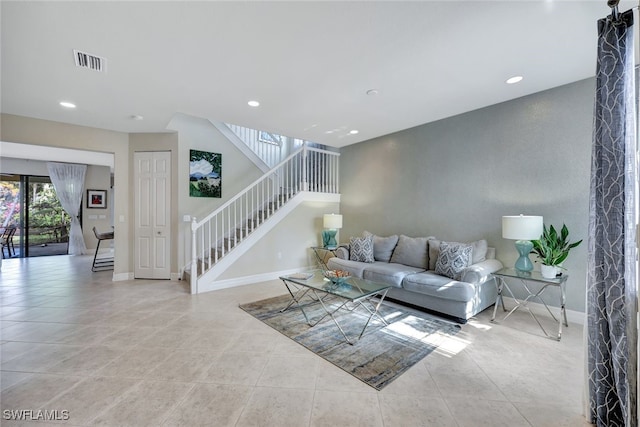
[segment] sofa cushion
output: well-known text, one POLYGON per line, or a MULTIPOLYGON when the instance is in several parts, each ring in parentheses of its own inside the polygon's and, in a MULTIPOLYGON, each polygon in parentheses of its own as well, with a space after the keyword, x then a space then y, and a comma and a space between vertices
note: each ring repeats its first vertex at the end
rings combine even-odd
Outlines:
POLYGON ((467 302, 475 298, 477 291, 475 285, 469 283, 453 280, 444 276, 438 275, 431 271, 427 271, 419 273, 408 275, 404 278, 402 285, 404 289, 414 292, 430 296, 456 301, 467 302))
POLYGON ((380 261, 389 262, 395 247, 398 241, 398 235, 393 235, 388 237, 384 237, 378 236, 365 230, 363 234, 365 237, 370 235, 373 236, 373 244, 374 258, 376 261, 380 261))
POLYGON ((356 237, 351 237, 350 242, 350 260, 355 261, 361 262, 370 263, 374 262, 373 235, 360 238, 356 237))
POLYGON ((428 260, 427 245, 428 237, 418 237, 414 238, 403 235, 400 235, 398 242, 394 250, 390 260, 391 263, 403 264, 409 266, 419 268, 425 270, 428 266, 428 260))
POLYGON ((363 278, 364 269, 376 264, 353 261, 347 259, 343 259, 336 257, 334 257, 329 259, 327 263, 327 268, 334 270, 341 270, 348 271, 351 275, 356 277, 363 278))
POLYGON ((457 280, 459 280, 463 270, 471 264, 473 247, 469 245, 445 242, 443 241, 440 245, 440 251, 436 262, 435 273, 457 280))
POLYGON ((364 270, 363 277, 368 280, 391 285, 395 287, 401 288, 403 279, 408 275, 423 271, 424 269, 412 267, 402 264, 379 262, 373 264, 367 265, 364 270))
MULTIPOLYGON (((488 244, 485 238, 477 241, 465 244, 471 245, 473 247, 471 264, 475 264, 483 261, 487 258, 488 250, 488 244)), ((429 270, 435 270, 435 265, 439 254, 441 241, 434 238, 430 238, 428 244, 429 270)), ((449 242, 452 243, 459 243, 457 242, 449 242)))

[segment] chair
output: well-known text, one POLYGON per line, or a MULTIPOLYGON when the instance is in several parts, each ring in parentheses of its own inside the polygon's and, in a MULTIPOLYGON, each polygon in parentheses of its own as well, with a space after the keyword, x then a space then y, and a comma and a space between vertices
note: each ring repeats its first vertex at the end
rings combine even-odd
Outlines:
POLYGON ((2 254, 2 258, 5 258, 4 253, 4 249, 7 248, 7 254, 9 258, 15 255, 15 249, 13 241, 13 238, 16 232, 16 227, 6 227, 3 232, 2 236, 0 237, 0 241, 2 254))
POLYGON ((93 230, 95 237, 99 240, 95 252, 92 267, 93 272, 113 269, 114 263, 113 257, 108 257, 98 258, 97 256, 99 251, 100 243, 104 240, 110 240, 114 238, 114 231, 101 233, 93 226, 93 230))

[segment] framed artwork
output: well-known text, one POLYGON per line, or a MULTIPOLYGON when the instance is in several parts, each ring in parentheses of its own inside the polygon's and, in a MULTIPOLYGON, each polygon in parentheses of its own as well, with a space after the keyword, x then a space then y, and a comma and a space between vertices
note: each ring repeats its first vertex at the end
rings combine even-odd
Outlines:
POLYGON ((189 195, 192 197, 210 197, 221 198, 222 181, 221 166, 221 154, 196 150, 190 150, 189 181, 189 195))
POLYGON ((107 209, 107 190, 96 190, 88 189, 87 192, 86 202, 87 208, 92 208, 107 209))

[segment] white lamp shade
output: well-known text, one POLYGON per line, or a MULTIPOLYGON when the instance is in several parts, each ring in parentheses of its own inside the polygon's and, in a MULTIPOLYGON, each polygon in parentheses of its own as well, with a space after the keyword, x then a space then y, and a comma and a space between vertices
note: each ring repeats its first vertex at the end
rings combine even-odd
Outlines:
POLYGON ((506 239, 521 240, 535 240, 539 239, 543 231, 543 216, 531 216, 520 215, 516 216, 502 216, 502 237, 506 239))
POLYGON ((333 229, 338 229, 342 228, 342 215, 336 214, 324 214, 323 221, 323 226, 324 228, 333 229))

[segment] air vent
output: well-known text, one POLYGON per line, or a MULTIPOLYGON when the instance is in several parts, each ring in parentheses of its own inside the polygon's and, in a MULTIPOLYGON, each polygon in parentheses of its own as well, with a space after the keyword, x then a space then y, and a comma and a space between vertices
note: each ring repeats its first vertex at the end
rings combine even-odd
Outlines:
POLYGON ((74 54, 76 66, 93 70, 98 72, 102 72, 106 71, 106 58, 101 57, 91 54, 75 50, 74 49, 74 54))

